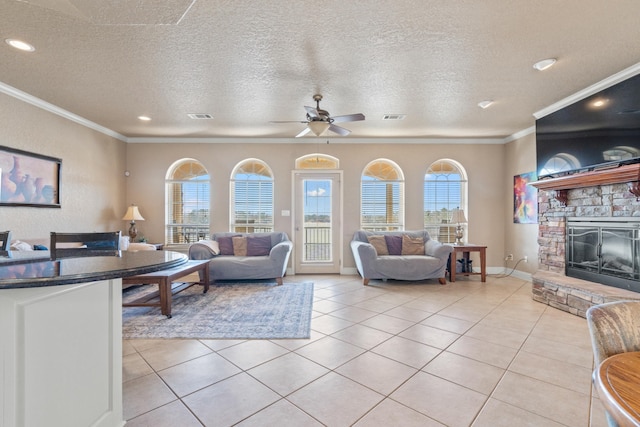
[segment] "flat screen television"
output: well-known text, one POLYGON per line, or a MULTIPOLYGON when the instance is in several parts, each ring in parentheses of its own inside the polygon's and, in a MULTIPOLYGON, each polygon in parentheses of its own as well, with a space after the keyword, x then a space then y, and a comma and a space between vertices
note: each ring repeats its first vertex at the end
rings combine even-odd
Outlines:
POLYGON ((536 120, 536 146, 538 179, 553 177, 640 162, 640 74, 619 83, 536 120))

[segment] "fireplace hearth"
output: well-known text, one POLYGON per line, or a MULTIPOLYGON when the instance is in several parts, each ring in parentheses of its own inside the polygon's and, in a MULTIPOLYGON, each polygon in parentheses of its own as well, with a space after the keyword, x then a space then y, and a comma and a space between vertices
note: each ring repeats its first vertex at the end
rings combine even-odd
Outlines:
POLYGON ((639 244, 640 204, 635 194, 629 190, 640 179, 640 163, 613 169, 576 174, 565 177, 539 181, 533 184, 538 190, 538 270, 533 276, 533 298, 538 301, 583 317, 590 305, 625 299, 640 299, 639 244), (577 221, 574 231, 569 231, 569 222, 577 221), (572 239, 575 247, 568 246, 572 239), (630 230, 624 230, 631 223, 630 230))
POLYGON ((569 217, 566 222, 566 275, 637 292, 640 292, 640 219, 629 217, 601 218, 582 217, 569 217))

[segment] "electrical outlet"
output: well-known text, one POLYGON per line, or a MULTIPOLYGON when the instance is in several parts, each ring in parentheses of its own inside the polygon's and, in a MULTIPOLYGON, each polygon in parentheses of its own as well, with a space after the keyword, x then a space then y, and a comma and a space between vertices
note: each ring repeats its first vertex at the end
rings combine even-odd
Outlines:
POLYGON ((512 261, 513 259, 513 254, 509 254, 505 257, 505 261, 512 261))
POLYGON ((525 263, 528 263, 528 256, 525 255, 524 258, 523 257, 525 263))

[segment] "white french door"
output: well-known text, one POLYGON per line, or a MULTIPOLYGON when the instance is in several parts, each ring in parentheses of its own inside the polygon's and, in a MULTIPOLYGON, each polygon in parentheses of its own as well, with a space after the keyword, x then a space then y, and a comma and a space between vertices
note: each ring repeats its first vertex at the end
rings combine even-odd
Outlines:
POLYGON ((294 268, 296 274, 327 274, 340 273, 342 244, 341 239, 341 172, 295 171, 294 176, 294 239, 294 268))

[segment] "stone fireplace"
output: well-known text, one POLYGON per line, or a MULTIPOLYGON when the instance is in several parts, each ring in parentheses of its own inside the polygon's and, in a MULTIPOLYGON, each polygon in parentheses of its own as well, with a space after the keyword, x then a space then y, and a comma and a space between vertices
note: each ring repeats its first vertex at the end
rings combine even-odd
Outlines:
POLYGON ((640 164, 634 164, 608 169, 575 174, 562 177, 543 180, 533 184, 539 189, 538 196, 539 224, 538 241, 539 246, 538 257, 539 270, 533 275, 533 296, 534 300, 583 317, 590 306, 606 302, 625 299, 640 299, 640 293, 617 287, 608 286, 594 281, 587 275, 588 280, 566 276, 566 228, 568 218, 613 219, 640 217, 640 208, 638 187, 640 164))

